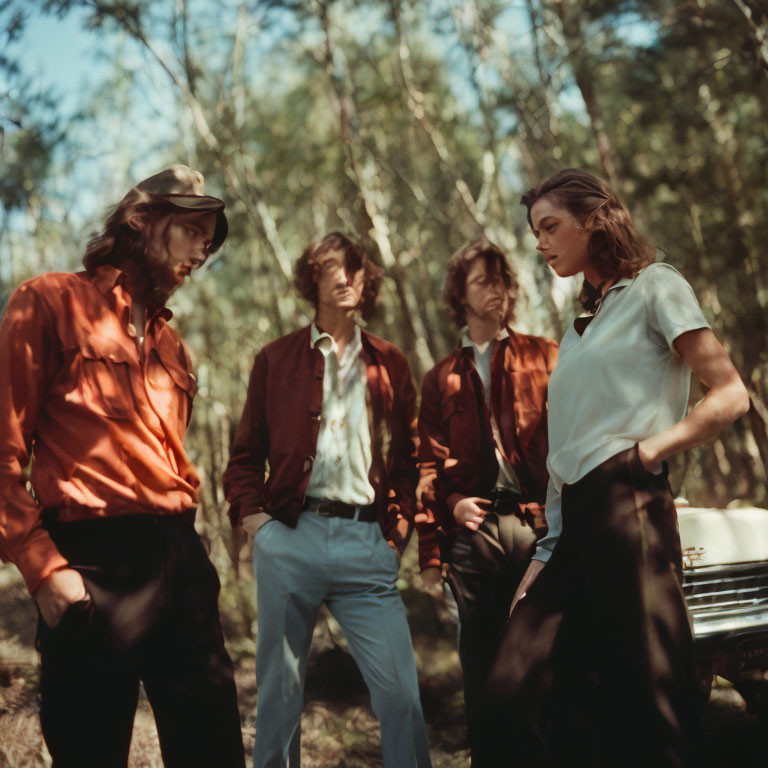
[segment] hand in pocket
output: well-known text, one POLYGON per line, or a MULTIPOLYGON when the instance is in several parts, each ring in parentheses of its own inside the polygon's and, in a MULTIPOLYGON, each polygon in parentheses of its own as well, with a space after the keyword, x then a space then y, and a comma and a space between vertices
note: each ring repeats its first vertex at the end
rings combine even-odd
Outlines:
POLYGON ((70 568, 64 568, 52 572, 39 586, 34 594, 44 622, 50 629, 54 629, 61 621, 67 611, 75 606, 90 608, 91 599, 85 587, 82 577, 78 571, 70 568))

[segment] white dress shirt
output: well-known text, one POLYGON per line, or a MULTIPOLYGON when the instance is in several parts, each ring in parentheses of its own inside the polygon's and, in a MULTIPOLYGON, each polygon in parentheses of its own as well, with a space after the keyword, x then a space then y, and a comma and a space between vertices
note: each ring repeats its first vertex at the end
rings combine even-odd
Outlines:
POLYGON ((368 478, 372 460, 371 441, 366 401, 367 395, 366 366, 361 356, 362 348, 361 329, 356 325, 353 337, 339 361, 337 344, 331 335, 321 332, 313 322, 310 332, 310 344, 320 349, 325 359, 323 383, 323 403, 315 458, 306 492, 307 496, 330 499, 352 504, 367 505, 373 503, 376 494, 368 478))

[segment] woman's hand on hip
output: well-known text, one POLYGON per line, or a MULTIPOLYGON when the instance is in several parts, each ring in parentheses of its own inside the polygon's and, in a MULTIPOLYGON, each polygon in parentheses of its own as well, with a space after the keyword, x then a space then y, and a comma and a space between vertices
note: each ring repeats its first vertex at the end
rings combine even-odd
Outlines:
POLYGON ((649 444, 651 441, 650 439, 637 442, 638 457, 643 466, 647 471, 652 472, 659 466, 659 461, 656 454, 653 453, 652 448, 649 444))
POLYGON ((509 612, 510 617, 518 602, 526 596, 527 592, 546 564, 546 563, 540 560, 532 559, 516 591, 511 604, 509 612))

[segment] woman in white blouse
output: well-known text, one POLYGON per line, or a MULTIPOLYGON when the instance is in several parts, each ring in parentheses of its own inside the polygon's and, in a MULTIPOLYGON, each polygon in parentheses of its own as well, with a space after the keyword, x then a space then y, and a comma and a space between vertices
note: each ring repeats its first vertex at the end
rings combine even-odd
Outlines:
POLYGON ((582 302, 588 315, 576 319, 561 341, 558 362, 549 384, 549 484, 546 513, 550 533, 542 539, 512 603, 510 619, 489 688, 489 708, 511 735, 509 760, 522 767, 557 765, 573 756, 575 734, 590 731, 583 723, 598 724, 585 751, 595 765, 658 768, 689 765, 696 737, 698 700, 691 630, 680 584, 681 556, 675 511, 664 459, 710 439, 749 408, 747 392, 728 355, 710 329, 687 282, 672 266, 655 262, 654 249, 637 232, 625 206, 602 180, 582 170, 560 171, 522 197, 539 250, 558 277, 583 276, 582 302), (596 711, 586 719, 567 702, 586 657, 597 681, 596 711), (687 416, 691 369, 709 391, 687 416))

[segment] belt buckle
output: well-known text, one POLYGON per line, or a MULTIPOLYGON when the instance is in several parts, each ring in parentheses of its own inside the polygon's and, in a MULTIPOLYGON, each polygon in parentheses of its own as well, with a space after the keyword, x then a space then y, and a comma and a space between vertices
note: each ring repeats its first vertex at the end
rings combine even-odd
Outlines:
POLYGON ((316 514, 323 517, 333 517, 333 511, 332 506, 324 500, 317 505, 316 514))
POLYGON ((313 499, 312 502, 308 508, 313 513, 323 517, 328 517, 332 516, 332 509, 326 499, 313 499))

